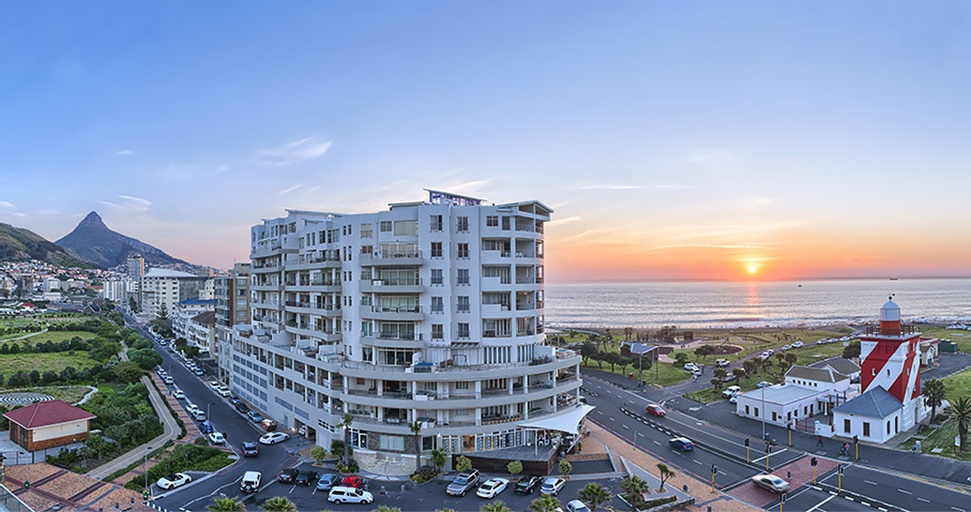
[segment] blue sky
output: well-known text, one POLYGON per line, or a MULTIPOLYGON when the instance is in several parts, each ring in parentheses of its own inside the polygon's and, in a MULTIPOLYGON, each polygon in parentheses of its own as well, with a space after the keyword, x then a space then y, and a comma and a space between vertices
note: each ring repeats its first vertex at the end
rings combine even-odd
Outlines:
POLYGON ((352 213, 379 210, 390 202, 423 199, 423 188, 443 189, 500 202, 537 198, 557 210, 547 235, 550 280, 738 278, 741 268, 765 278, 913 275, 971 275, 971 201, 966 200, 971 180, 971 5, 960 2, 281 2, 54 2, 5 3, 0 10, 0 220, 58 240, 92 209, 98 211, 110 227, 194 262, 225 268, 248 257, 248 227, 292 207, 352 213))

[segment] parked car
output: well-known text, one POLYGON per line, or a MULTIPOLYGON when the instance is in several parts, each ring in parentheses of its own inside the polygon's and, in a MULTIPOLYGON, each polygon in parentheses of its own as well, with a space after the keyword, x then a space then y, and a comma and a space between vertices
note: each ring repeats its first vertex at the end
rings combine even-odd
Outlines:
POLYGON ((787 344, 780 347, 780 350, 785 351, 787 351, 791 349, 792 347, 791 345, 787 344))
POLYGON ((249 410, 248 410, 246 414, 246 415, 252 422, 257 423, 262 422, 264 419, 262 415, 255 411, 249 410))
POLYGON ((771 357, 771 353, 770 353, 767 351, 760 354, 760 358, 761 360, 765 360, 771 357))
POLYGON ((789 488, 789 483, 780 477, 770 474, 762 474, 751 477, 752 482, 757 486, 773 492, 780 493, 786 492, 789 488))
POLYGON ((271 445, 283 442, 289 439, 289 434, 282 432, 270 432, 260 437, 259 442, 266 445, 271 445))
POLYGON ((240 490, 245 493, 250 493, 257 492, 261 484, 262 474, 257 471, 246 471, 241 479, 240 490))
POLYGON ((654 403, 646 405, 646 412, 650 415, 660 417, 666 416, 665 410, 658 404, 652 404, 654 403))
POLYGON ((722 358, 718 359, 716 359, 715 364, 718 367, 725 367, 729 366, 730 362, 726 359, 722 358))
POLYGON ((481 498, 491 499, 501 493, 507 487, 509 482, 508 479, 502 478, 491 478, 482 484, 477 490, 476 495, 481 498))
POLYGON ((192 414, 193 417, 198 421, 206 421, 207 417, 206 412, 200 409, 196 409, 192 414))
POLYGON ((208 382, 209 386, 214 390, 217 389, 220 385, 219 381, 213 380, 208 382))
POLYGON ((682 452, 690 451, 694 449, 693 443, 688 439, 684 437, 677 437, 669 440, 669 445, 673 448, 682 452))
POLYGON ((285 483, 293 483, 300 471, 296 468, 286 468, 278 474, 278 482, 285 483))
POLYGON ((298 485, 309 486, 313 482, 317 482, 317 473, 314 471, 301 471, 296 477, 293 484, 298 485))
POLYGON ((170 376, 166 375, 163 379, 164 383, 170 385, 174 384, 174 379, 170 376))
POLYGON ((722 398, 730 398, 736 393, 741 392, 740 386, 734 385, 725 389, 722 393, 722 398))
POLYGON ((564 479, 555 477, 547 477, 543 482, 541 486, 540 490, 542 494, 550 494, 555 496, 558 495, 565 485, 566 481, 564 479))
POLYGON ((521 494, 530 494, 542 483, 542 478, 538 476, 524 476, 518 481, 514 487, 514 493, 521 494))
POLYGON ((328 491, 334 486, 341 482, 341 478, 339 475, 331 473, 326 473, 321 475, 317 483, 317 490, 322 491, 328 491))
POLYGON ((221 445, 225 443, 225 438, 223 434, 219 432, 213 432, 208 435, 209 443, 216 445, 221 445))
POLYGON ((194 411, 199 410, 199 407, 193 403, 189 402, 187 402, 184 408, 185 408, 186 412, 190 414, 190 415, 194 413, 194 411))
POLYGON ((687 371, 692 372, 700 371, 700 369, 695 363, 689 362, 682 367, 687 371))
POLYGON ((248 415, 250 411, 249 407, 245 404, 241 402, 237 402, 235 405, 236 410, 240 413, 248 416, 248 415))
POLYGON ((340 485, 344 487, 359 488, 363 488, 364 484, 364 478, 358 475, 350 475, 343 478, 340 485))
POLYGON ((328 501, 338 504, 347 503, 358 503, 371 504, 373 501, 373 496, 370 492, 361 490, 361 489, 338 486, 331 489, 328 495, 328 501))
POLYGON ((759 389, 772 386, 772 383, 765 381, 761 381, 755 386, 759 389))
POLYGON ((184 399, 186 398, 184 392, 180 389, 176 389, 173 393, 174 398, 179 399, 184 399))
POLYGON ((192 478, 184 473, 178 473, 165 476, 157 481, 157 485, 160 489, 167 490, 176 488, 186 484, 192 481, 192 478))
POLYGON ((467 492, 473 488, 478 484, 480 476, 478 470, 473 469, 467 472, 462 473, 455 477, 446 490, 447 494, 455 496, 465 496, 467 492))
POLYGON ((200 368, 196 368, 196 369, 192 371, 192 373, 198 376, 202 376, 206 373, 200 368))
POLYGON ((244 457, 253 457, 258 456, 259 452, 257 443, 249 441, 244 441, 242 444, 242 453, 244 457))
POLYGON ((740 392, 736 392, 729 398, 729 402, 733 404, 737 403, 738 396, 742 393, 740 392))
POLYGON ((213 432, 214 432, 214 428, 212 424, 208 420, 203 422, 200 425, 200 430, 202 434, 209 434, 213 432))
POLYGON ((792 344, 792 348, 802 348, 804 345, 805 344, 801 341, 797 341, 792 344))
POLYGON ((220 396, 228 398, 231 395, 230 390, 227 386, 223 385, 221 385, 216 388, 217 395, 218 393, 220 396))
POLYGON ((566 506, 566 512, 590 512, 590 510, 585 503, 579 500, 573 500, 568 502, 566 506))

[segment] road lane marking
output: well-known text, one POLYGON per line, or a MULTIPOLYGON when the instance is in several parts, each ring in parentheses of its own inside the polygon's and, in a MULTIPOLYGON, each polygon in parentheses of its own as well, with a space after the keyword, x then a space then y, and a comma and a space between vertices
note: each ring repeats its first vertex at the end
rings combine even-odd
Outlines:
POLYGON ((599 410, 596 411, 596 412, 601 415, 603 415, 603 412, 599 410))
POLYGON ((930 503, 930 500, 924 498, 918 497, 917 499, 920 501, 927 503, 930 503))
POLYGON ((952 509, 959 512, 966 512, 965 509, 960 508, 952 506, 951 505, 951 509, 952 509))
POLYGON ((865 506, 872 506, 869 503, 861 501, 860 503, 865 506))
POLYGON ((845 500, 846 499, 850 501, 854 501, 854 499, 853 498, 849 496, 845 496, 845 500))
POLYGON ((898 488, 897 491, 903 493, 910 495, 913 494, 911 491, 906 490, 898 488))
POLYGON ((652 440, 654 443, 655 444, 659 446, 661 445, 661 443, 657 441, 652 440))
POLYGON ((872 481, 866 480, 864 480, 865 483, 876 486, 877 485, 878 485, 877 483, 872 481))
POLYGON ((696 464, 703 465, 703 463, 695 459, 692 459, 696 464))
POLYGON ((831 500, 837 496, 833 493, 832 495, 828 497, 824 500, 806 511, 807 512, 812 512, 817 509, 824 505, 831 500))
POLYGON ((889 512, 888 509, 887 509, 883 507, 876 507, 882 512, 889 512))

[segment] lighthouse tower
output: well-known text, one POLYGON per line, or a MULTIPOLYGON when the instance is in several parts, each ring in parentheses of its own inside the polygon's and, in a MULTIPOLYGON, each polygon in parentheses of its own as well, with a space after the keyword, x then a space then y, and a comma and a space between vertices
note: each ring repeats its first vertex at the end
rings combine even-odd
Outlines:
POLYGON ((904 431, 925 418, 926 412, 921 395, 919 372, 920 368, 919 345, 920 333, 911 327, 901 325, 900 307, 891 299, 883 305, 880 311, 879 329, 870 331, 861 338, 861 391, 864 393, 879 385, 901 402, 904 407, 901 416, 904 431))

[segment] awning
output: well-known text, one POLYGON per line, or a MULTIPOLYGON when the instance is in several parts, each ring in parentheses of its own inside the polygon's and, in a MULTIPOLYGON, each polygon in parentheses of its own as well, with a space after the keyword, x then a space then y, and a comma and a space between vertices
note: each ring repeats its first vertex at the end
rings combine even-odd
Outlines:
POLYGON ((579 433, 579 423, 596 407, 584 404, 579 404, 566 412, 550 418, 545 418, 533 421, 529 420, 519 423, 519 426, 525 428, 532 428, 542 430, 555 430, 575 435, 579 433))

